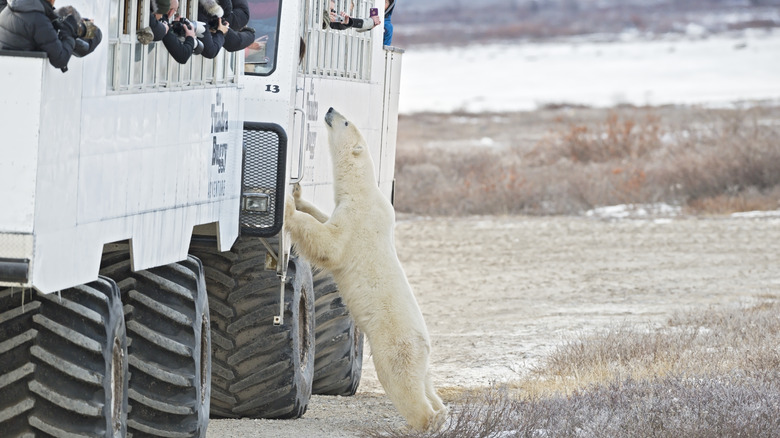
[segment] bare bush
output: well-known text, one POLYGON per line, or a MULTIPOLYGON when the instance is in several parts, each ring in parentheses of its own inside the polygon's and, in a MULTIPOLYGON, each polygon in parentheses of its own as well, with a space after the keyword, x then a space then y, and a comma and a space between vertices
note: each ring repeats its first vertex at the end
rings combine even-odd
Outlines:
POLYGON ((639 381, 628 379, 594 387, 568 395, 528 398, 517 398, 504 388, 494 388, 465 397, 442 430, 430 433, 381 429, 368 430, 365 435, 376 438, 472 438, 551 437, 572 438, 595 437, 614 438, 643 437, 670 438, 687 437, 700 438, 720 437, 761 438, 780 435, 780 421, 775 414, 780 407, 780 386, 776 383, 729 377, 689 379, 669 377, 664 379, 639 381))
POLYGON ((715 110, 695 108, 645 108, 623 107, 606 111, 566 107, 529 113, 437 116, 401 117, 400 140, 414 145, 399 144, 396 169, 396 207, 401 212, 431 215, 476 214, 575 214, 597 206, 624 204, 664 203, 685 207, 691 212, 724 213, 749 209, 775 209, 780 207, 780 141, 780 108, 763 107, 729 110, 715 110), (486 138, 492 146, 481 145, 486 138))
POLYGON ((533 378, 526 381, 528 389, 570 392, 597 383, 603 383, 617 376, 639 379, 672 375, 686 377, 706 375, 726 375, 733 372, 763 380, 767 372, 773 373, 772 379, 780 378, 780 352, 774 347, 780 344, 780 321, 777 317, 780 305, 775 301, 752 307, 723 310, 711 309, 701 313, 689 313, 674 315, 666 326, 651 330, 639 331, 634 327, 622 326, 566 343, 549 356, 533 373, 533 378))
POLYGON ((780 337, 779 304, 776 297, 768 297, 768 301, 755 306, 736 309, 709 309, 703 312, 679 314, 671 318, 667 325, 656 330, 639 330, 635 327, 621 326, 565 344, 556 351, 528 377, 515 383, 467 393, 452 405, 450 418, 442 430, 430 434, 377 428, 368 430, 367 435, 373 437, 455 438, 478 437, 613 437, 757 437, 780 436, 780 353, 777 348, 780 337))

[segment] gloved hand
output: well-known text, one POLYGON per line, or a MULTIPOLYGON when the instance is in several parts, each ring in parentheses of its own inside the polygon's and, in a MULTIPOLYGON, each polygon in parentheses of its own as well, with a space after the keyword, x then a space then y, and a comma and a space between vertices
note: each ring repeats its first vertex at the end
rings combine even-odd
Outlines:
POLYGON ((81 38, 75 40, 76 43, 73 51, 73 55, 78 57, 82 57, 87 55, 93 52, 102 40, 102 33, 99 28, 95 27, 92 31, 87 33, 93 37, 88 39, 87 40, 86 35, 83 39, 81 38))
POLYGON ((78 20, 72 15, 69 15, 60 19, 59 22, 60 38, 63 39, 62 35, 75 39, 75 38, 79 37, 79 30, 80 28, 78 20))

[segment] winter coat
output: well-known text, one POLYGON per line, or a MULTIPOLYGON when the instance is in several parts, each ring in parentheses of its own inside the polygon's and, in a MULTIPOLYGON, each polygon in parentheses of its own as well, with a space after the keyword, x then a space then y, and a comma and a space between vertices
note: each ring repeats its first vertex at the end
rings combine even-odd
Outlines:
POLYGON ((162 40, 164 45, 172 57, 180 64, 184 64, 189 60, 192 55, 195 44, 195 40, 191 36, 186 36, 184 42, 180 41, 178 36, 173 31, 169 31, 162 40))
POLYGON ((163 23, 158 20, 154 14, 150 14, 149 26, 152 31, 153 36, 153 41, 161 41, 173 58, 180 64, 185 64, 190 58, 193 52, 195 42, 193 38, 188 36, 182 42, 170 26, 167 32, 163 23))
POLYGON ((249 21, 249 8, 247 0, 219 0, 224 12, 223 18, 227 20, 230 25, 230 29, 225 36, 225 41, 224 48, 230 52, 240 51, 244 49, 253 43, 255 39, 255 34, 254 29, 246 27, 249 21))
POLYGON ((198 39, 203 43, 204 47, 201 55, 205 58, 212 59, 216 57, 225 42, 225 35, 219 31, 212 33, 207 28, 203 35, 203 36, 198 39))
POLYGON ((250 16, 248 3, 247 0, 221 0, 220 3, 225 11, 225 15, 223 17, 230 23, 230 27, 235 30, 238 31, 242 30, 248 24, 250 16), (230 8, 225 6, 226 2, 231 4, 230 8))
POLYGON ((395 0, 390 0, 388 8, 385 10, 384 19, 384 26, 383 45, 389 46, 392 44, 393 30, 393 26, 391 21, 391 17, 394 9, 395 4, 395 0))
POLYGON ((75 40, 72 36, 59 35, 51 21, 56 18, 53 6, 44 0, 7 0, 7 6, 0 13, 0 48, 9 50, 32 51, 46 51, 50 64, 57 68, 66 67, 74 49, 75 40))
POLYGON ((149 28, 151 29, 153 36, 153 41, 161 41, 165 36, 167 32, 165 27, 162 22, 158 21, 153 12, 149 19, 149 28))
MULTIPOLYGON (((198 16, 198 20, 206 24, 207 28, 203 35, 198 38, 203 43, 204 47, 203 51, 201 55, 206 58, 211 59, 215 58, 224 45, 225 43, 225 36, 221 31, 211 32, 210 31, 208 23, 213 17, 209 15, 203 7, 199 3, 198 16)), ((224 1, 219 2, 226 14, 228 13, 223 5, 224 1)), ((228 3, 227 5, 232 9, 232 3, 228 3)))
MULTIPOLYGON (((220 32, 212 33, 210 42, 208 35, 200 39, 204 46, 203 56, 209 58, 215 57, 221 47, 232 53, 244 49, 254 42, 255 38, 255 34, 254 29, 246 27, 249 21, 249 6, 247 0, 218 0, 218 4, 222 7, 224 13, 222 18, 230 24, 227 33, 223 35, 220 32)), ((206 23, 212 18, 201 5, 199 5, 198 16, 199 21, 206 23)))

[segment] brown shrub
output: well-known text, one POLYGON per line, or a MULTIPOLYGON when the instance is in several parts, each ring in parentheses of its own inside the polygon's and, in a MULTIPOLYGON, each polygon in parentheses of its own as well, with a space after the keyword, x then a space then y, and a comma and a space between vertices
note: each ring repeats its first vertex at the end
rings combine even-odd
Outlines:
POLYGON ((401 133, 408 129, 412 133, 403 138, 417 147, 398 146, 396 169, 396 207, 401 212, 432 215, 497 214, 577 214, 592 207, 621 204, 665 203, 684 207, 691 212, 715 213, 778 207, 780 182, 780 109, 772 107, 725 110, 690 108, 617 108, 606 111, 567 107, 557 107, 549 110, 505 115, 473 115, 464 123, 464 115, 420 117, 429 122, 438 137, 426 137, 425 123, 413 117, 401 119, 401 133), (496 146, 488 147, 478 144, 485 135, 501 139, 496 146))

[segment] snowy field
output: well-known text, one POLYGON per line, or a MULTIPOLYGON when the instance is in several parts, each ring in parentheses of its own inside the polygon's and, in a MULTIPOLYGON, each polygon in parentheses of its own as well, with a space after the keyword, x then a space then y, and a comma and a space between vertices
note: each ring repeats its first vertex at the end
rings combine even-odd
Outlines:
POLYGON ((537 43, 511 43, 449 48, 412 48, 404 54, 401 88, 400 112, 407 114, 424 111, 446 112, 464 110, 469 112, 531 110, 547 104, 580 104, 603 107, 624 103, 640 105, 687 104, 725 105, 737 100, 780 100, 780 31, 750 31, 731 35, 705 36, 699 34, 697 28, 691 28, 686 36, 666 37, 648 41, 626 35, 613 42, 595 42, 580 38, 559 42, 537 43))

